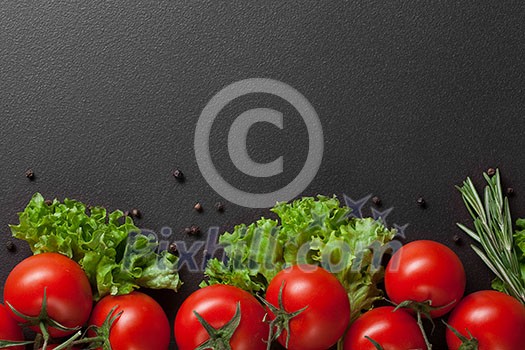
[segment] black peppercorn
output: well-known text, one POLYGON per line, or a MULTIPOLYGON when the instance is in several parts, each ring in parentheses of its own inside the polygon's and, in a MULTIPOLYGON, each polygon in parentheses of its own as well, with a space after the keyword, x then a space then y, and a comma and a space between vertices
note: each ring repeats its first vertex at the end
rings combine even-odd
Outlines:
POLYGON ((508 187, 506 191, 506 192, 509 197, 514 195, 514 189, 512 187, 508 187))
POLYGON ((225 208, 224 209, 224 204, 221 202, 217 202, 215 205, 216 210, 219 212, 223 212, 225 208))
POLYGON ((201 233, 199 226, 195 225, 190 226, 192 227, 185 227, 183 230, 184 233, 190 235, 197 235, 201 233))
POLYGON ((26 169, 25 175, 28 179, 33 180, 35 176, 34 171, 32 169, 28 169, 27 171, 26 169))
POLYGON ((203 207, 202 207, 201 203, 197 202, 194 206, 194 210, 198 212, 202 212, 203 211, 203 207))
POLYGON ((130 215, 131 213, 131 216, 136 218, 139 219, 140 219, 142 215, 140 211, 138 209, 134 208, 133 210, 132 208, 130 215))
POLYGON ((456 234, 456 236, 455 234, 452 238, 454 242, 456 245, 460 245, 461 243, 461 238, 460 236, 456 234))
POLYGON ((168 252, 174 255, 178 255, 179 253, 178 249, 177 244, 173 242, 172 244, 171 242, 168 248, 168 252))
POLYGON ((378 196, 374 196, 372 199, 373 204, 377 205, 375 206, 380 206, 381 204, 381 200, 378 196))
POLYGON ((45 204, 49 206, 52 205, 53 201, 48 199, 44 201, 45 204))
POLYGON ((6 242, 6 249, 11 252, 13 252, 17 249, 16 248, 15 244, 11 241, 10 240, 6 242))
POLYGON ((419 197, 417 200, 417 202, 418 206, 422 208, 426 207, 426 202, 424 198, 423 197, 419 197))
POLYGON ((185 176, 184 175, 182 171, 178 169, 177 169, 173 171, 173 174, 174 178, 180 181, 183 181, 185 176))
POLYGON ((491 176, 495 175, 496 171, 495 169, 491 167, 491 169, 490 167, 487 171, 487 175, 491 176))

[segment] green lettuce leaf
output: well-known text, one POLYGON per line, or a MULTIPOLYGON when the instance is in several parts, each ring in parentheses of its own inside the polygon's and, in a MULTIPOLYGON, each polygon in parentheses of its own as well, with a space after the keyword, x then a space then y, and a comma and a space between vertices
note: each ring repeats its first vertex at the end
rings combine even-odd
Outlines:
POLYGON ((382 280, 384 271, 380 263, 382 254, 390 248, 389 244, 397 231, 388 229, 379 221, 369 218, 350 217, 350 208, 341 205, 336 197, 321 196, 307 197, 288 203, 278 203, 271 211, 278 215, 278 220, 262 218, 256 222, 249 225, 243 224, 236 226, 232 233, 226 232, 220 236, 219 243, 224 246, 226 258, 223 262, 216 258, 209 260, 205 272, 206 279, 202 282, 201 286, 221 283, 234 285, 253 293, 263 293, 271 280, 284 267, 299 263, 317 264, 332 272, 347 290, 352 309, 352 319, 356 319, 363 311, 371 308, 374 301, 382 297, 382 293, 376 285, 382 280))
POLYGON ((158 242, 153 235, 145 235, 134 224, 132 219, 119 210, 108 213, 103 207, 89 207, 78 201, 66 199, 62 203, 55 199, 51 204, 47 204, 40 193, 36 193, 23 211, 19 215, 19 224, 10 226, 13 236, 28 242, 33 253, 56 252, 63 254, 78 262, 85 272, 92 286, 95 301, 108 294, 117 295, 126 294, 140 287, 159 289, 169 289, 177 291, 181 284, 177 269, 178 258, 166 251, 157 252, 158 242))

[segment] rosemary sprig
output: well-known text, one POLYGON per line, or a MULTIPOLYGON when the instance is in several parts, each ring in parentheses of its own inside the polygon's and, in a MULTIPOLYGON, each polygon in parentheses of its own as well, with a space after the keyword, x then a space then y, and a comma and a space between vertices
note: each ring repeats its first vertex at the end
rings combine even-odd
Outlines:
POLYGON ((525 282, 522 277, 518 257, 514 248, 513 228, 508 199, 503 197, 499 169, 492 178, 484 172, 483 176, 489 185, 485 186, 483 203, 470 177, 466 179, 461 187, 456 186, 461 193, 464 202, 474 221, 475 232, 460 223, 457 224, 461 229, 480 244, 481 248, 475 245, 470 245, 474 250, 502 283, 504 292, 516 298, 525 304, 525 282))

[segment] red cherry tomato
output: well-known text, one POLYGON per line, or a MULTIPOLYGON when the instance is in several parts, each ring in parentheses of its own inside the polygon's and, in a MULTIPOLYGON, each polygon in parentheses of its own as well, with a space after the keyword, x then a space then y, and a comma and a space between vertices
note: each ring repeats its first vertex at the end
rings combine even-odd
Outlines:
POLYGON ((196 312, 215 329, 221 328, 233 318, 238 304, 240 307, 240 322, 230 340, 230 344, 233 350, 265 350, 267 346, 264 340, 268 338, 269 329, 268 324, 263 321, 265 310, 261 303, 254 296, 243 290, 233 286, 217 284, 200 289, 191 294, 180 307, 177 313, 174 326, 175 339, 179 350, 193 350, 210 338, 207 332, 199 321, 194 312, 196 312))
MULTIPOLYGON (((457 305, 450 315, 447 323, 464 336, 470 339, 469 331, 472 336, 478 340, 478 350, 513 350, 525 348, 525 306, 516 299, 506 294, 496 291, 486 290, 476 292, 468 295, 457 305)), ((459 349, 462 342, 452 331, 447 329, 446 338, 449 349, 454 350, 459 349)))
MULTIPOLYGON (((300 313, 289 321, 290 332, 288 349, 295 350, 312 350, 327 349, 336 343, 338 339, 342 337, 349 323, 350 317, 350 305, 347 293, 337 278, 325 269, 311 265, 296 265, 281 271, 271 280, 266 293, 266 300, 275 307, 279 307, 279 294, 282 286, 282 303, 286 312, 291 313, 306 308, 300 313)), ((278 340, 282 345, 286 344, 287 332, 283 331, 278 340)), ((274 317, 273 313, 269 312, 270 319, 274 317)))
POLYGON ((350 327, 344 339, 344 350, 376 350, 375 345, 365 337, 370 337, 385 349, 392 350, 421 349, 427 349, 422 333, 414 317, 402 308, 395 311, 395 307, 385 306, 373 309, 360 316, 350 327))
MULTIPOLYGON (((19 341, 24 341, 24 336, 22 330, 15 319, 11 315, 6 309, 4 305, 0 304, 0 340, 19 341)), ((26 346, 13 346, 15 347, 0 348, 1 349, 24 350, 26 346)))
MULTIPOLYGON (((28 257, 15 266, 8 276, 4 288, 4 300, 21 313, 28 316, 36 316, 40 315, 45 289, 47 301, 47 312, 50 318, 62 325, 71 328, 84 326, 89 317, 93 304, 91 287, 87 277, 81 267, 77 263, 65 256, 57 253, 42 253, 28 257)), ((51 337, 62 337, 73 333, 75 331, 62 331, 52 327, 48 327, 48 331, 51 337)), ((13 313, 13 317, 20 322, 25 321, 13 313)), ((40 331, 39 327, 31 327, 36 331, 40 331)))
POLYGON ((141 292, 135 291, 129 294, 117 296, 107 296, 101 299, 94 307, 89 323, 100 327, 110 312, 115 307, 115 315, 122 311, 121 315, 112 325, 109 336, 110 343, 113 350, 164 350, 168 349, 170 340, 170 329, 169 322, 165 313, 161 306, 151 297, 141 292))
POLYGON ((400 248, 392 257, 385 270, 385 287, 388 297, 397 304, 407 300, 418 302, 430 301, 433 308, 440 308, 429 313, 433 318, 441 316, 450 311, 460 300, 464 294, 466 283, 466 278, 463 265, 458 256, 448 247, 438 242, 427 240, 417 240, 409 243, 400 248))

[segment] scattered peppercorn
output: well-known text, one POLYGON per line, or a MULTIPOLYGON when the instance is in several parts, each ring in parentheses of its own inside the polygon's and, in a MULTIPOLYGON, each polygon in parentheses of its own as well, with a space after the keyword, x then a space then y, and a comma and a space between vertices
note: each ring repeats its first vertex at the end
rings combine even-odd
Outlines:
POLYGON ((53 201, 48 199, 44 201, 45 204, 49 206, 52 205, 53 201))
POLYGON ((461 238, 460 236, 456 234, 456 236, 455 234, 452 238, 454 242, 456 245, 460 245, 462 243, 461 238))
POLYGON ((487 175, 491 176, 495 175, 496 171, 495 169, 491 167, 491 169, 490 167, 487 171, 487 175))
POLYGON ((130 211, 127 210, 123 212, 123 214, 125 217, 130 216, 130 211))
POLYGON ((174 178, 180 181, 183 181, 185 177, 182 171, 178 169, 177 169, 173 171, 173 174, 174 178))
POLYGON ((374 196, 372 199, 373 204, 377 205, 375 206, 380 206, 381 204, 381 200, 378 196, 374 196))
POLYGON ((138 219, 140 219, 142 216, 141 212, 138 209, 134 208, 133 208, 130 213, 132 217, 134 217, 138 219))
POLYGON ((193 225, 189 227, 185 227, 183 230, 184 233, 190 235, 196 235, 200 234, 200 227, 196 225, 193 225))
POLYGON ((16 247, 12 240, 11 242, 10 240, 6 242, 6 249, 11 252, 14 252, 16 249, 16 247))
POLYGON ((216 210, 219 212, 223 212, 225 210, 224 205, 222 202, 217 202, 215 205, 216 210))
POLYGON ((420 197, 417 199, 417 203, 419 207, 424 208, 426 207, 426 202, 424 198, 423 197, 420 197))
POLYGON ((34 171, 32 169, 28 169, 27 171, 26 169, 25 175, 28 179, 33 180, 35 176, 34 171))
POLYGON ((194 210, 198 211, 196 212, 201 212, 203 211, 203 207, 202 207, 201 203, 197 202, 194 206, 194 210))
POLYGON ((179 253, 178 249, 177 244, 173 242, 172 244, 171 242, 168 248, 168 252, 174 255, 179 255, 179 253))
POLYGON ((506 192, 509 197, 514 195, 514 189, 512 187, 508 187, 506 191, 506 192))

